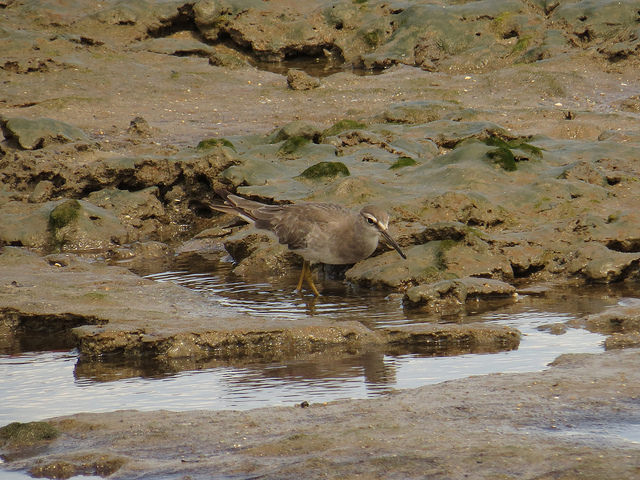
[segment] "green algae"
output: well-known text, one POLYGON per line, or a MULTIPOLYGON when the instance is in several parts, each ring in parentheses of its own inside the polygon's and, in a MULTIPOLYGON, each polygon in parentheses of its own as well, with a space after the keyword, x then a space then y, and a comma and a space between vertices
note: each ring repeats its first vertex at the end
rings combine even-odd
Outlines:
POLYGON ((278 150, 277 153, 279 155, 290 155, 294 153, 301 148, 312 141, 310 139, 302 136, 295 136, 287 139, 278 150))
POLYGON ((506 171, 513 171, 517 170, 517 163, 523 160, 538 159, 542 158, 542 149, 525 142, 525 139, 520 138, 508 140, 505 140, 497 136, 491 136, 481 141, 488 146, 496 147, 495 149, 488 152, 487 157, 506 171))
POLYGON ((399 157, 388 169, 393 170, 409 166, 412 166, 417 164, 416 160, 410 157, 404 156, 403 157, 399 157))
POLYGON ((232 149, 236 151, 234 144, 230 141, 224 138, 208 138, 210 139, 205 139, 199 142, 197 146, 197 150, 204 150, 216 147, 227 147, 232 149))
POLYGON ((525 51, 529 46, 532 40, 530 36, 523 36, 522 38, 521 36, 513 47, 511 51, 511 53, 517 53, 525 51))
POLYGON ((74 199, 69 199, 55 207, 51 212, 49 216, 49 230, 55 235, 60 229, 77 220, 81 207, 80 203, 74 199))
POLYGON ((513 154, 510 149, 500 147, 496 149, 488 152, 487 155, 493 162, 501 167, 506 171, 513 171, 517 170, 516 160, 513 154))
POLYGON ((344 163, 340 162, 331 162, 323 161, 325 162, 320 162, 304 170, 300 175, 302 178, 314 180, 326 178, 332 178, 340 176, 350 176, 350 172, 344 163))
POLYGON ((51 440, 56 438, 59 434, 58 430, 47 422, 30 422, 26 423, 16 422, 11 423, 0 428, 0 439, 1 443, 13 446, 26 446, 46 440, 51 440))
POLYGON ((348 119, 344 119, 335 123, 327 129, 322 133, 322 138, 324 138, 337 135, 343 131, 352 130, 364 129, 367 125, 363 123, 353 120, 348 119))
POLYGON ((51 246, 54 251, 61 251, 64 245, 67 241, 64 234, 61 234, 60 230, 72 223, 77 221, 79 217, 81 206, 77 199, 68 199, 55 207, 49 214, 48 229, 51 235, 51 246))

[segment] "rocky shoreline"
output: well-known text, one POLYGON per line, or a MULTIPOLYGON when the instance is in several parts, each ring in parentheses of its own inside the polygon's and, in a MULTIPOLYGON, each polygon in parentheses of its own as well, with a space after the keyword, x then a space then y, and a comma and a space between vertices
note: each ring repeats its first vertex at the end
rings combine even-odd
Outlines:
MULTIPOLYGON (((0 81, 0 350, 18 353, 28 337, 50 337, 89 360, 103 356, 148 357, 160 362, 181 359, 277 359, 319 354, 347 355, 368 349, 383 351, 496 351, 518 348, 520 331, 472 323, 437 323, 441 315, 464 317, 471 305, 501 305, 558 285, 636 285, 640 272, 640 85, 637 80, 640 46, 637 1, 563 2, 503 0, 495 2, 261 1, 81 1, 60 2, 0 0, 0 81), (382 245, 373 256, 342 272, 346 283, 401 294, 404 309, 435 319, 427 325, 374 329, 357 320, 337 321, 312 317, 297 323, 233 314, 187 288, 147 280, 113 263, 133 268, 189 252, 232 256, 237 278, 268 277, 297 269, 300 260, 267 237, 208 207, 220 186, 264 202, 333 201, 355 208, 374 201, 391 211, 391 229, 409 258, 405 262, 382 245)), ((105 459, 78 452, 70 437, 101 441, 99 424, 105 421, 105 436, 122 421, 148 439, 155 423, 206 426, 212 414, 144 414, 117 413, 48 421, 61 436, 44 446, 56 459, 25 453, 7 436, 1 449, 10 469, 29 468, 33 475, 58 478, 87 472, 120 479, 150 474, 203 476, 207 467, 243 477, 292 478, 304 471, 337 477, 370 478, 389 470, 404 478, 430 475, 457 479, 475 470, 483 479, 499 473, 509 478, 608 478, 600 456, 616 467, 616 479, 637 475, 637 444, 589 446, 536 431, 524 444, 518 430, 525 405, 537 410, 555 403, 546 393, 568 371, 578 379, 568 383, 558 412, 570 412, 580 398, 586 399, 584 418, 617 388, 615 378, 636 376, 637 349, 588 358, 536 374, 508 377, 512 385, 541 382, 533 391, 501 386, 501 376, 454 382, 372 401, 338 403, 305 410, 262 410, 247 414, 221 413, 220 429, 232 431, 237 420, 265 429, 248 448, 222 447, 197 454, 222 461, 209 464, 173 449, 170 469, 151 459, 147 468, 121 452, 105 459), (340 436, 293 432, 296 417, 309 411, 320 416, 314 425, 342 425, 350 458, 339 463, 332 445, 340 436), (377 409, 395 418, 415 395, 420 396, 422 431, 408 416, 394 426, 370 420, 377 409), (481 393, 495 387, 511 410, 500 430, 487 424, 499 401, 484 405, 481 393), (488 428, 501 448, 480 447, 481 435, 465 447, 464 424, 478 432, 488 428), (469 402, 444 401, 446 394, 467 388, 473 391, 469 402), (352 433, 369 425, 373 454, 352 433), (406 445, 419 440, 430 448, 407 456, 406 445), (567 453, 558 468, 550 455, 555 446, 567 453), (366 417, 356 421, 340 410, 359 411, 366 417), (445 431, 442 422, 460 422, 458 431, 445 431), (520 461, 512 472, 504 462, 506 457, 520 461), (383 455, 381 442, 386 438, 394 447, 383 455), (439 431, 437 446, 424 433, 439 431), (269 460, 258 460, 260 444, 269 460), (442 448, 457 444, 455 456, 442 448), (590 464, 583 470, 576 455, 590 464)), ((637 306, 633 303, 582 318, 579 327, 607 334, 607 351, 640 346, 637 306)), ((623 395, 609 405, 638 419, 637 393, 628 379, 623 395)), ((208 437, 194 436, 184 448, 193 450, 208 437)), ((159 442, 150 448, 160 455, 169 445, 159 442)), ((554 423, 542 414, 529 422, 554 423)))

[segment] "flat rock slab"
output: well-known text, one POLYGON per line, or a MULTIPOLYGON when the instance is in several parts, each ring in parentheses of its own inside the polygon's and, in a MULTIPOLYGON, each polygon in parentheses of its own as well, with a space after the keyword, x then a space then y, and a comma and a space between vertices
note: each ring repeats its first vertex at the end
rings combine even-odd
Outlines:
POLYGON ((250 358, 273 359, 336 349, 349 353, 364 348, 399 348, 405 339, 405 347, 421 350, 451 348, 468 351, 480 345, 484 348, 509 349, 517 347, 520 332, 507 326, 497 328, 474 324, 455 326, 433 324, 425 332, 425 326, 405 326, 400 335, 396 330, 372 329, 357 321, 334 321, 330 319, 310 316, 300 319, 252 317, 221 306, 212 298, 172 283, 157 282, 137 276, 125 269, 87 262, 67 253, 41 257, 19 248, 5 247, 0 256, 0 333, 30 335, 34 332, 73 333, 73 343, 86 358, 107 355, 146 356, 157 359, 192 358, 250 358))
POLYGON ((72 328, 82 355, 93 356, 108 354, 120 354, 176 357, 269 355, 276 356, 314 351, 337 346, 352 347, 381 342, 379 336, 360 323, 353 321, 335 322, 327 319, 313 318, 292 321, 251 317, 225 309, 203 295, 171 283, 161 283, 139 277, 121 268, 88 263, 70 255, 37 256, 20 249, 6 248, 0 259, 0 327, 25 334, 30 330, 51 331, 72 328))
POLYGON ((71 475, 100 473, 112 479, 162 478, 167 479, 209 479, 214 471, 217 478, 402 478, 493 479, 497 478, 636 479, 640 468, 640 446, 637 429, 640 411, 640 349, 595 355, 579 354, 561 356, 544 372, 479 376, 409 390, 370 400, 345 400, 302 408, 298 406, 267 408, 248 411, 145 412, 133 411, 74 415, 26 425, 14 425, 7 431, 44 431, 47 424, 53 427, 58 435, 29 442, 9 436, 0 441, 0 451, 8 461, 4 468, 28 470, 32 476, 50 476, 63 470, 71 475))
POLYGON ((10 118, 6 118, 0 117, 0 126, 4 131, 5 137, 9 138, 13 138, 17 141, 21 148, 30 150, 42 148, 45 145, 52 142, 65 143, 73 141, 88 141, 89 139, 82 130, 67 123, 48 118, 30 119, 18 117, 10 118))

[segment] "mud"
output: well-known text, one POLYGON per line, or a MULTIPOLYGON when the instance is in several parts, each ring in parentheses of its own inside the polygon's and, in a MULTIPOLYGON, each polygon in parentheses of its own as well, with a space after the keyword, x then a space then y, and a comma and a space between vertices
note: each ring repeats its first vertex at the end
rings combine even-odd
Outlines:
MULTIPOLYGON (((439 315, 465 315, 469 304, 514 302, 516 293, 534 295, 540 283, 636 285, 640 270, 640 168, 639 12, 635 1, 522 2, 517 0, 482 2, 250 1, 0 1, 0 82, 0 340, 4 351, 18 351, 38 335, 66 348, 76 346, 87 360, 106 355, 126 358, 239 360, 319 354, 347 355, 364 349, 419 351, 443 347, 462 352, 516 348, 519 332, 480 325, 437 324, 439 315), (187 251, 232 254, 238 277, 281 275, 299 266, 299 259, 266 237, 208 208, 217 185, 266 202, 335 201, 353 207, 376 201, 392 213, 391 229, 409 258, 406 263, 386 247, 338 275, 356 286, 399 292, 406 309, 433 314, 433 325, 374 330, 359 322, 310 318, 295 323, 233 315, 194 292, 174 285, 155 283, 107 263, 126 261, 133 268, 187 251)), ((293 477, 312 471, 337 477, 426 476, 461 478, 466 474, 528 478, 633 478, 638 472, 637 445, 598 444, 552 433, 589 424, 591 417, 636 422, 637 392, 632 388, 638 355, 632 350, 570 361, 541 374, 479 378, 397 394, 383 400, 235 414, 118 413, 52 422, 64 433, 40 458, 12 452, 8 466, 51 477, 93 473, 127 479, 149 474, 202 476, 207 469, 240 476, 293 477), (99 446, 78 453, 74 434, 99 443, 103 421, 105 434, 116 428, 113 458, 98 456, 99 446), (183 447, 168 446, 168 432, 187 440, 183 447), (127 441, 146 439, 134 456, 127 441)), ((608 334, 607 350, 638 346, 637 306, 625 305, 584 319, 579 326, 608 334)))

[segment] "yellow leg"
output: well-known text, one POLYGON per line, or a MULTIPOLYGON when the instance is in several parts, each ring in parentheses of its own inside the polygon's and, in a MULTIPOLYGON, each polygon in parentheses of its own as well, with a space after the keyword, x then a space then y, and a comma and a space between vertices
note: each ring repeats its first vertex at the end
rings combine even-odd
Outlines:
POLYGON ((315 285, 313 281, 312 274, 310 267, 309 262, 303 259, 303 264, 301 273, 296 289, 298 292, 302 292, 302 286, 303 280, 307 280, 306 281, 308 285, 315 296, 321 296, 315 285))
POLYGON ((296 289, 298 292, 302 292, 301 291, 303 280, 305 278, 305 274, 307 270, 308 266, 307 260, 303 260, 303 264, 301 273, 296 289))
POLYGON ((312 273, 309 265, 307 265, 306 273, 306 277, 307 283, 315 296, 320 296, 320 294, 315 285, 313 281, 312 273))

